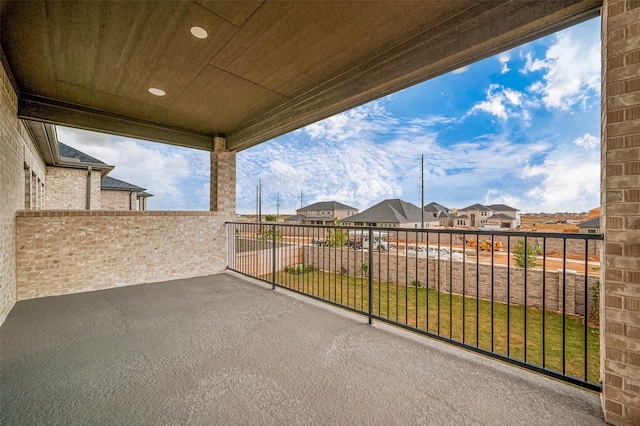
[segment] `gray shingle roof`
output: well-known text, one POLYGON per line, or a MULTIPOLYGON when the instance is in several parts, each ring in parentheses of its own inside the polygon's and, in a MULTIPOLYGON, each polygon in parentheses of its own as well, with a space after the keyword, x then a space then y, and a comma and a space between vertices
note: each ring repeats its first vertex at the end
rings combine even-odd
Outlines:
POLYGON ((589 220, 583 222, 579 224, 578 225, 579 228, 600 228, 600 217, 596 217, 589 220))
POLYGON ((299 209, 297 210, 302 211, 309 211, 330 210, 357 210, 356 208, 340 203, 336 201, 325 201, 323 202, 317 202, 299 209))
POLYGON ((462 209, 458 209, 461 211, 477 210, 482 211, 487 211, 492 210, 486 206, 477 203, 475 204, 462 209))
POLYGON ((109 176, 105 176, 102 180, 101 185, 101 190, 115 190, 128 191, 141 192, 145 190, 145 188, 142 188, 109 176))
POLYGON ((494 218, 508 220, 514 220, 515 218, 509 215, 503 213, 499 213, 491 216, 490 218, 494 218))
POLYGON ((61 142, 58 142, 59 148, 59 153, 61 157, 76 159, 81 163, 98 164, 107 165, 103 162, 80 151, 65 144, 61 142))
POLYGON ((154 196, 153 195, 153 194, 148 193, 144 191, 141 191, 137 193, 137 197, 145 198, 154 196))
POLYGON ((519 210, 503 204, 494 204, 490 205, 487 205, 486 207, 492 210, 497 211, 519 211, 519 210))
POLYGON ((399 199, 389 199, 381 202, 358 214, 342 219, 346 222, 369 223, 414 223, 421 222, 421 208, 412 204, 399 199))
POLYGON ((448 208, 435 202, 432 202, 424 206, 425 213, 426 212, 448 212, 449 210, 448 208))
POLYGON ((300 221, 309 219, 306 216, 302 215, 294 215, 285 219, 285 222, 300 221))

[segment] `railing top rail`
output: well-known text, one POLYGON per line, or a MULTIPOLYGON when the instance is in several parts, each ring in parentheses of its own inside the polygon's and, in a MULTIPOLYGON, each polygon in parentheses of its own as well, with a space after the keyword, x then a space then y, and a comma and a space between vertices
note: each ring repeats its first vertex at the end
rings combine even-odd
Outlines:
POLYGON ((588 240, 604 240, 604 234, 582 233, 542 232, 536 231, 485 231, 466 229, 442 229, 420 228, 394 228, 367 226, 327 225, 293 224, 287 224, 275 222, 238 222, 232 221, 225 223, 229 225, 245 225, 270 226, 274 225, 279 227, 292 228, 333 229, 338 229, 362 231, 364 233, 370 230, 392 233, 398 232, 444 234, 466 235, 479 236, 500 236, 523 237, 533 237, 563 239, 588 240))

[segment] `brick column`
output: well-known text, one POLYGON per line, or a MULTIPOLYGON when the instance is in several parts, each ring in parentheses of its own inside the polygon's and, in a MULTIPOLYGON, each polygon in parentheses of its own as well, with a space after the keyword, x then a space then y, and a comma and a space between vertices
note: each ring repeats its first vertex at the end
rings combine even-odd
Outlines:
POLYGON ((226 216, 226 220, 231 220, 235 217, 236 201, 236 151, 226 151, 226 139, 217 136, 214 140, 214 150, 211 154, 210 199, 210 210, 224 212, 226 216))
POLYGON ((606 421, 615 425, 640 424, 640 302, 640 18, 640 0, 604 0, 602 12, 602 53, 601 192, 601 226, 605 235, 603 258, 601 302, 601 378, 603 386, 602 401, 606 421))

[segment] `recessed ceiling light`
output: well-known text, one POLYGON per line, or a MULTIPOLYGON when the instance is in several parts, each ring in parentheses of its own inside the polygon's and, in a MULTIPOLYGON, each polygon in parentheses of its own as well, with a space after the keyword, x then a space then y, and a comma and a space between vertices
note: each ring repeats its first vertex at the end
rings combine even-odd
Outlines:
POLYGON ((207 32, 204 28, 197 26, 192 26, 190 30, 193 36, 200 39, 204 39, 208 37, 208 33, 207 32))
POLYGON ((152 87, 147 90, 152 94, 156 96, 165 96, 166 94, 166 92, 160 89, 152 87))

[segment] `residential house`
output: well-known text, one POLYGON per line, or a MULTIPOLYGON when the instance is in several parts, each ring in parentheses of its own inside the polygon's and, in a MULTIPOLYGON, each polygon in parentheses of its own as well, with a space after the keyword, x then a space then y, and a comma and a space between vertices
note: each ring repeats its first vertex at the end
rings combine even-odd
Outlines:
POLYGON ((350 226, 371 226, 397 228, 420 228, 422 224, 422 217, 421 208, 411 203, 398 199, 387 199, 358 214, 346 218, 343 223, 350 226))
POLYGON ((485 224, 495 224, 503 228, 517 228, 520 224, 520 210, 501 204, 484 205, 476 203, 467 207, 457 210, 458 215, 455 221, 455 225, 463 227, 476 228, 485 224))
POLYGON ((436 202, 432 202, 424 206, 425 218, 425 228, 445 227, 449 227, 453 226, 456 216, 450 209, 436 202))
POLYGON ((105 176, 101 183, 101 209, 116 210, 146 210, 146 198, 152 195, 145 192, 143 188, 137 186, 109 176, 105 176), (145 200, 144 203, 137 208, 138 200, 145 200), (138 194, 145 194, 144 196, 138 194))
POLYGON ((54 146, 51 150, 51 162, 46 167, 46 176, 47 188, 44 200, 47 209, 72 210, 146 210, 146 199, 153 195, 145 192, 144 188, 107 176, 115 167, 56 140, 54 146))
POLYGON ((521 225, 520 210, 514 208, 503 204, 493 204, 485 206, 490 209, 491 209, 493 213, 488 222, 498 224, 502 228, 516 228, 521 225), (507 226, 507 221, 509 223, 507 226))
POLYGON ((304 224, 326 225, 331 223, 336 218, 341 221, 351 216, 358 214, 358 209, 336 201, 325 201, 323 202, 317 202, 301 208, 296 211, 297 214, 286 219, 285 222, 289 223, 304 224))
POLYGON ((601 233, 600 224, 600 217, 596 217, 585 221, 578 224, 579 232, 582 233, 598 234, 601 233))

